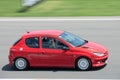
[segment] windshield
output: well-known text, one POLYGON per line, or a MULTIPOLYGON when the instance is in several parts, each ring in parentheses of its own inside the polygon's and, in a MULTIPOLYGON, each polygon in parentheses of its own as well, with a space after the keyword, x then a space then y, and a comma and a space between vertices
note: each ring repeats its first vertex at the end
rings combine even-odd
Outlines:
POLYGON ((63 39, 71 44, 76 47, 84 45, 86 42, 86 40, 84 40, 68 32, 63 32, 65 33, 62 33, 59 37, 63 39))

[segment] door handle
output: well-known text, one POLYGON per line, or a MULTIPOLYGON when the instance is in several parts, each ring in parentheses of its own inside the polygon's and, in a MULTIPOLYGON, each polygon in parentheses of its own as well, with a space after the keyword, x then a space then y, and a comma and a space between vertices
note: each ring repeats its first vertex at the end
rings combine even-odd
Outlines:
POLYGON ((43 52, 39 53, 42 55, 45 53, 43 52))

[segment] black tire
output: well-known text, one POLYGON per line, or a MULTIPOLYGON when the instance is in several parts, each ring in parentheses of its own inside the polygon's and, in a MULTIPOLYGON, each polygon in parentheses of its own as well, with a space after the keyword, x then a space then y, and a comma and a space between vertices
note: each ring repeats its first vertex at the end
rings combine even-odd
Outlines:
POLYGON ((76 64, 76 66, 78 70, 85 71, 90 70, 91 66, 91 60, 87 58, 83 57, 80 57, 82 58, 77 59, 76 64))
POLYGON ((23 70, 27 70, 27 69, 29 65, 27 60, 23 58, 19 58, 15 59, 14 63, 14 67, 18 70, 23 71, 23 70))

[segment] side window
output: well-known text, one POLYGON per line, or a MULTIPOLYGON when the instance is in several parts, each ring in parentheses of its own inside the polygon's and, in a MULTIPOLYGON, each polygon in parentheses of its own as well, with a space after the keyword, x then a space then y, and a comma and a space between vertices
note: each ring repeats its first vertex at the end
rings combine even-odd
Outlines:
POLYGON ((56 44, 58 49, 62 49, 64 47, 69 47, 58 40, 56 40, 56 44))
POLYGON ((42 37, 42 47, 45 48, 50 48, 51 42, 51 38, 46 37, 42 37))
POLYGON ((37 37, 30 37, 32 38, 27 38, 26 40, 26 44, 28 47, 35 48, 39 48, 39 38, 37 37))
POLYGON ((62 47, 65 47, 63 46, 67 47, 69 46, 67 46, 58 40, 54 38, 46 37, 42 37, 42 47, 45 48, 51 48, 58 49, 62 49, 62 47))

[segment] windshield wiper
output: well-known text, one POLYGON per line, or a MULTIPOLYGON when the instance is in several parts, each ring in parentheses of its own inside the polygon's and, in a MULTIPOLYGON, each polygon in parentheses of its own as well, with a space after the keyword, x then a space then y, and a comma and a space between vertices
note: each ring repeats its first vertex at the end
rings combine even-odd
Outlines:
POLYGON ((75 47, 79 47, 89 42, 86 40, 84 40, 85 42, 75 47))
POLYGON ((85 43, 88 43, 87 39, 86 41, 85 39, 85 43))

